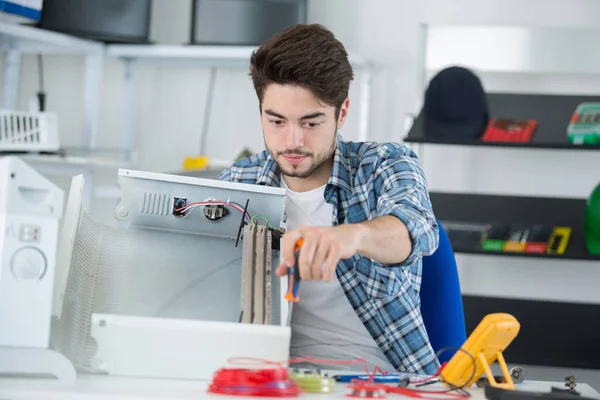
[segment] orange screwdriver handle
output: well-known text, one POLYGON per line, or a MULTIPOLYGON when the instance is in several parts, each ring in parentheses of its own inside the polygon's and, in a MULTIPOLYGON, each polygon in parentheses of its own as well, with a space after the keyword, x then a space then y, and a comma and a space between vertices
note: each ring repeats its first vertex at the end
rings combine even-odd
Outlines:
POLYGON ((285 299, 291 302, 299 302, 299 285, 301 280, 300 275, 298 264, 299 254, 300 249, 303 244, 303 240, 301 239, 296 242, 294 250, 295 254, 295 262, 294 266, 288 269, 288 290, 286 294, 285 299))

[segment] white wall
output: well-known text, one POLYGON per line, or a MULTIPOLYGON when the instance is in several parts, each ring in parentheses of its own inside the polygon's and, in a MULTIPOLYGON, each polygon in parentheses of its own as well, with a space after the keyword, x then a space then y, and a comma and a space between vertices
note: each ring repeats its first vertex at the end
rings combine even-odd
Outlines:
MULTIPOLYGON (((599 26, 597 19, 600 3, 595 0, 574 0, 569 2, 558 0, 499 1, 481 0, 311 0, 309 15, 311 22, 325 23, 352 50, 377 64, 373 79, 370 128, 370 139, 400 141, 405 133, 405 114, 415 112, 422 93, 418 80, 420 50, 418 36, 418 23, 571 26, 599 26)), ((432 190, 510 194, 586 197, 600 178, 600 158, 596 152, 584 152, 494 149, 427 146, 422 159, 432 190)), ((140 67, 135 111, 136 147, 140 154, 140 168, 158 171, 177 171, 186 155, 196 155, 202 123, 208 70, 199 68, 147 67, 140 67)), ((476 256, 457 256, 464 293, 528 297, 600 303, 600 295, 593 283, 600 280, 600 263, 476 256), (499 291, 500 283, 507 283, 509 291, 499 291)), ((216 93, 211 119, 208 153, 215 158, 231 158, 245 146, 259 152, 263 146, 256 98, 245 70, 218 71, 216 93)), ((76 57, 46 56, 45 65, 49 109, 60 113, 61 140, 68 145, 80 145, 82 60, 76 57)), ((551 76, 481 74, 483 82, 487 90, 550 93, 568 90, 578 93, 599 93, 600 78, 571 77, 565 84, 559 84, 551 76)), ((119 147, 119 135, 123 128, 122 65, 119 61, 109 60, 104 72, 102 93, 99 146, 119 147)), ((155 2, 153 17, 153 38, 162 43, 181 43, 187 40, 189 1, 176 2, 161 0, 155 2), (172 16, 178 23, 166 23, 172 16)), ((23 107, 36 89, 35 59, 25 58, 23 66, 23 77, 20 90, 20 103, 23 107)), ((355 140, 357 133, 357 108, 353 106, 345 136, 355 140)), ((104 203, 98 215, 110 216, 112 203, 104 203)), ((352 88, 352 105, 357 105, 357 90, 352 88)))
MULTIPOLYGON (((314 0, 310 2, 309 20, 327 25, 344 42, 350 52, 355 52, 375 63, 372 84, 369 133, 370 139, 400 141, 405 133, 405 114, 416 112, 422 93, 418 80, 420 51, 418 31, 420 23, 569 26, 598 26, 595 16, 600 5, 594 0, 578 0, 567 3, 557 0, 503 1, 464 0, 449 2, 441 0, 416 1, 400 0, 314 0)), ((467 148, 427 145, 418 149, 432 190, 464 192, 586 197, 599 179, 600 157, 594 152, 580 152, 490 148, 467 148)), ((135 146, 139 153, 139 169, 166 172, 178 171, 185 156, 194 156, 198 153, 208 79, 208 69, 192 66, 140 65, 138 71, 134 116, 135 146)), ((566 262, 529 259, 459 256, 465 292, 497 294, 497 282, 505 280, 512 285, 511 295, 600 302, 600 294, 590 286, 591 277, 600 278, 600 270, 594 262, 566 262), (536 283, 525 283, 527 290, 517 288, 515 274, 531 275, 536 283)), ((259 152, 263 147, 257 101, 246 70, 219 70, 207 144, 207 154, 220 159, 232 159, 244 146, 259 152)), ((44 56, 45 79, 49 110, 59 113, 62 142, 68 146, 81 146, 83 58, 70 56, 44 56)), ((103 75, 98 145, 102 147, 120 147, 123 128, 123 64, 118 60, 107 60, 103 75)), ((551 76, 480 74, 487 90, 554 93, 569 90, 576 93, 598 93, 600 78, 572 77, 560 84, 551 76)), ((190 1, 169 2, 157 0, 153 9, 151 38, 158 43, 178 44, 188 41, 190 1)), ((19 105, 25 108, 29 99, 37 90, 36 58, 28 56, 23 61, 19 105)), ((353 84, 351 114, 343 135, 356 140, 358 132, 358 81, 353 84)), ((96 214, 109 219, 112 215, 114 201, 96 202, 96 214)), ((112 169, 98 175, 102 182, 114 180, 116 170, 112 169)))

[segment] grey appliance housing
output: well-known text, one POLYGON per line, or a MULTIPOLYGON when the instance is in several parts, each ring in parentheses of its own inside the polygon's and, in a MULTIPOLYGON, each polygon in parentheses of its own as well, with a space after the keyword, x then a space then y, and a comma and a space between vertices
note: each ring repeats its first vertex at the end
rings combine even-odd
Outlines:
POLYGON ((261 44, 273 35, 292 25, 299 23, 306 23, 307 5, 307 0, 193 0, 191 31, 191 43, 209 45, 248 45, 253 46, 261 44))
POLYGON ((37 25, 40 28, 70 34, 76 36, 108 43, 149 43, 151 0, 44 0, 41 18, 37 25))

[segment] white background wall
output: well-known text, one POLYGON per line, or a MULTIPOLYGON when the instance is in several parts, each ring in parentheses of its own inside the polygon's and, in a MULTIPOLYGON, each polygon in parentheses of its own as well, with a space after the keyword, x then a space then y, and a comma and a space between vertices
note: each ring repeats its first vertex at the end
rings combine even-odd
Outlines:
MULTIPOLYGON (((369 131, 372 140, 400 141, 405 133, 405 114, 415 112, 422 94, 419 84, 419 23, 542 26, 578 26, 599 27, 600 2, 593 0, 495 0, 311 0, 309 19, 326 25, 344 42, 348 50, 375 62, 369 131)), ((508 149, 463 148, 451 146, 427 146, 422 160, 432 190, 445 191, 580 197, 587 197, 600 178, 600 158, 597 152, 508 149)), ((143 66, 139 71, 134 120, 136 148, 140 156, 140 169, 169 172, 179 170, 184 157, 197 155, 208 77, 207 69, 190 67, 143 66)), ((567 300, 599 303, 600 263, 458 255, 458 260, 464 293, 567 300), (501 283, 507 284, 508 289, 500 290, 501 283)), ((221 159, 232 159, 244 146, 259 152, 263 147, 256 96, 245 70, 219 70, 207 146, 208 155, 221 159)), ((83 61, 80 57, 44 56, 48 108, 60 115, 61 139, 65 145, 81 145, 82 106, 81 102, 83 61)), ((480 74, 487 91, 599 93, 600 77, 569 77, 566 83, 558 83, 553 75, 532 76, 525 74, 480 74)), ((116 60, 108 60, 104 71, 100 113, 99 146, 118 147, 123 126, 123 64, 116 60)), ((190 1, 157 0, 154 6, 152 21, 152 39, 161 43, 185 43, 188 39, 190 1)), ((23 64, 19 103, 23 108, 37 89, 36 59, 27 57, 23 64)), ((357 139, 357 89, 352 89, 351 116, 343 133, 347 139, 357 139)), ((114 201, 97 202, 96 215, 110 219, 114 201)), ((103 179, 112 180, 116 171, 111 170, 103 179)))

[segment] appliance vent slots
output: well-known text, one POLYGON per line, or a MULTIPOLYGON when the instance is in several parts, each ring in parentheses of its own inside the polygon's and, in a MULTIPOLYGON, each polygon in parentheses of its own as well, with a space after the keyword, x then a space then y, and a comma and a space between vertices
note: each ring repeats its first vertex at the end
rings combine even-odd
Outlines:
POLYGON ((143 198, 141 213, 153 215, 157 215, 164 216, 170 215, 170 202, 171 196, 166 194, 154 193, 145 192, 143 198))

